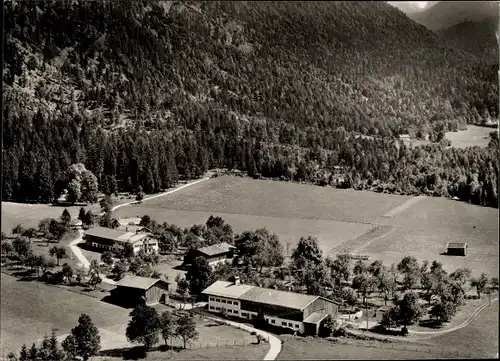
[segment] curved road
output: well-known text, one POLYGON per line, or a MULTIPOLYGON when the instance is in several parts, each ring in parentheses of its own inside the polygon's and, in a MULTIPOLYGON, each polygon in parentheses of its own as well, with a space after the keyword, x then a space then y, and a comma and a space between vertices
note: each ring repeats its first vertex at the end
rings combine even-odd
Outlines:
MULTIPOLYGON (((79 229, 79 237, 72 241, 69 246, 71 250, 80 262, 83 267, 88 269, 90 264, 77 245, 83 241, 83 230, 79 229)), ((158 194, 148 197, 142 200, 142 202, 161 197, 174 193, 188 187, 210 179, 208 175, 207 177, 194 181, 188 183, 177 188, 158 194)), ((130 201, 125 203, 114 206, 111 211, 115 211, 117 209, 137 202, 135 201, 130 201)), ((114 285, 116 282, 108 278, 109 277, 102 276, 102 281, 106 283, 114 285)), ((99 214, 102 215, 103 213, 99 214)))

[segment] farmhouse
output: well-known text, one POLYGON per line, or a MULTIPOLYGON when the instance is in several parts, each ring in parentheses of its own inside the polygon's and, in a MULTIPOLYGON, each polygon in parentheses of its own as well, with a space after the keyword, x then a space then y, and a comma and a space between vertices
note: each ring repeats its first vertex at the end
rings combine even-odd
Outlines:
POLYGON ((467 243, 448 243, 447 246, 447 250, 446 254, 448 255, 465 256, 466 256, 467 252, 467 247, 468 249, 467 243))
POLYGON ((233 282, 217 281, 201 293, 208 296, 208 309, 212 312, 217 312, 246 319, 251 319, 256 317, 258 313, 263 313, 266 321, 272 325, 286 328, 310 335, 317 335, 329 316, 337 317, 338 306, 335 302, 322 297, 264 288, 250 285, 241 284, 237 276, 233 282))
POLYGON ((128 231, 122 231, 115 229, 100 227, 94 227, 84 232, 84 239, 88 245, 99 250, 107 250, 115 252, 119 252, 127 245, 132 245, 134 253, 138 253, 141 249, 148 253, 154 252, 158 252, 158 242, 146 228, 138 229, 134 232, 128 231))
POLYGON ((127 275, 120 280, 120 281, 116 283, 116 288, 110 292, 112 298, 122 303, 126 303, 130 306, 134 307, 143 299, 147 305, 152 305, 166 302, 168 299, 168 283, 160 279, 146 277, 132 276, 127 275))
POLYGON ((219 244, 203 247, 193 250, 188 251, 184 259, 184 264, 191 264, 194 259, 201 256, 207 260, 209 264, 213 267, 217 264, 233 258, 235 247, 227 243, 224 242, 219 244))

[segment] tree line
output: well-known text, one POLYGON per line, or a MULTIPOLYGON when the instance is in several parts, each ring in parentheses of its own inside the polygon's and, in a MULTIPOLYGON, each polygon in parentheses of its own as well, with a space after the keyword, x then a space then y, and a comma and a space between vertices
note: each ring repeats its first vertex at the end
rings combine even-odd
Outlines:
MULTIPOLYGON (((203 16, 179 3, 166 12, 162 7, 142 1, 92 3, 59 1, 19 5, 6 3, 6 57, 4 122, 3 195, 4 200, 51 202, 59 193, 60 185, 65 183, 67 168, 80 162, 96 176, 99 190, 109 195, 117 191, 154 193, 173 186, 182 178, 196 178, 210 168, 225 167, 247 171, 250 175, 396 193, 452 196, 481 205, 497 206, 498 147, 449 149, 439 144, 408 149, 394 140, 402 133, 439 140, 444 133, 498 115, 496 67, 472 55, 447 47, 436 35, 410 22, 404 15, 388 5, 370 2, 348 3, 265 3, 213 2, 200 4, 203 16), (21 88, 31 88, 37 96, 28 96, 21 88), (335 169, 340 165, 344 171, 340 178, 335 169), (21 48, 31 49, 29 56, 21 48)), ((79 191, 72 185, 69 193, 79 191)))

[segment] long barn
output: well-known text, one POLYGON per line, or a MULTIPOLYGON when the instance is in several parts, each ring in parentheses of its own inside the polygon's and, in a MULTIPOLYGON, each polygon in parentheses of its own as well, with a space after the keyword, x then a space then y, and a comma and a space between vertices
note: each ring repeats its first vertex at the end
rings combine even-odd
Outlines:
POLYGON ((217 312, 250 320, 256 317, 259 313, 263 313, 266 320, 269 324, 291 329, 309 335, 317 335, 328 317, 337 317, 338 303, 323 297, 302 294, 241 284, 237 277, 233 282, 217 281, 206 289, 202 293, 208 296, 208 309, 212 312, 217 312))

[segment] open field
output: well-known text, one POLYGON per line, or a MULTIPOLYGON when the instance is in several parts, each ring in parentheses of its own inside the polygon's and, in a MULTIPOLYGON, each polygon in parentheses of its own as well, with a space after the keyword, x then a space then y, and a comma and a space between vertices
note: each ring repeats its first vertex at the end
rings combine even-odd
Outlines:
MULTIPOLYGON (((19 224, 25 228, 37 228, 39 221, 45 218, 50 218, 59 219, 65 208, 68 209, 72 219, 76 219, 80 210, 80 206, 63 207, 44 204, 29 204, 9 202, 2 202, 1 221, 1 231, 9 235, 11 232, 12 228, 19 224)), ((95 205, 83 207, 87 210, 91 210, 95 215, 100 209, 99 204, 93 204, 95 205)))
MULTIPOLYGON (((66 334, 77 324, 77 320, 81 313, 85 313, 91 316, 97 327, 108 330, 108 335, 101 334, 104 347, 108 338, 121 335, 120 328, 124 328, 128 320, 128 310, 102 302, 95 298, 82 295, 56 287, 49 286, 38 282, 24 282, 1 273, 1 333, 0 338, 1 346, 6 355, 8 351, 18 351, 24 342, 29 344, 41 338, 46 334, 50 334, 52 328, 57 328, 57 334, 66 334)), ((120 336, 125 338, 124 333, 120 336)))
MULTIPOLYGON (((446 132, 444 137, 452 142, 452 147, 461 148, 471 147, 473 146, 486 147, 490 140, 489 134, 497 129, 487 127, 483 127, 475 125, 468 125, 467 130, 463 130, 455 132, 446 132)), ((414 146, 430 144, 432 143, 430 141, 420 140, 411 140, 414 146)))
POLYGON ((235 232, 265 227, 278 234, 285 248, 288 241, 293 247, 302 236, 317 236, 325 255, 347 249, 353 252, 372 256, 372 260, 381 259, 386 263, 399 262, 405 255, 411 255, 420 260, 438 260, 450 271, 462 266, 471 268, 474 274, 485 272, 492 276, 497 274, 499 265, 498 234, 498 210, 464 203, 443 198, 401 196, 350 190, 341 190, 325 187, 224 176, 198 184, 175 194, 145 202, 141 205, 124 207, 116 211, 116 217, 135 217, 147 214, 159 222, 166 222, 185 227, 198 223, 204 223, 211 214, 220 216, 233 227, 235 232), (446 242, 468 242, 469 248, 467 257, 452 257, 439 254, 445 250, 446 242))
MULTIPOLYGON (((102 349, 112 349, 133 346, 126 340, 125 331, 131 310, 112 305, 93 297, 83 295, 56 287, 37 282, 27 282, 1 273, 1 317, 0 346, 6 354, 11 351, 18 352, 23 343, 29 344, 42 339, 45 334, 50 334, 52 328, 56 328, 58 335, 67 334, 77 323, 78 316, 83 313, 90 315, 95 324, 99 328, 102 349)), ((245 331, 228 326, 196 318, 199 339, 193 341, 193 348, 222 345, 247 345, 256 339, 245 331)), ((174 346, 181 346, 181 339, 174 341, 174 346)), ((169 307, 158 305, 164 309, 169 307)))
POLYGON ((252 215, 279 218, 324 220, 361 223, 370 222, 411 197, 406 196, 382 194, 371 192, 361 192, 349 189, 345 190, 302 184, 226 176, 222 176, 192 186, 174 194, 148 201, 138 206, 124 207, 116 211, 119 218, 134 217, 138 214, 142 215, 141 209, 164 209, 180 211, 198 211, 205 212, 252 215))
POLYGON ((373 347, 368 347, 369 343, 361 341, 351 341, 350 344, 336 343, 320 339, 306 338, 295 338, 287 337, 278 356, 277 360, 296 360, 319 359, 420 359, 453 358, 461 358, 455 354, 452 354, 452 350, 447 351, 437 347, 431 347, 413 344, 395 344, 394 346, 378 342, 372 343, 373 347))
POLYGON ((373 259, 381 259, 387 263, 397 262, 405 255, 412 255, 421 260, 438 260, 450 271, 460 267, 469 267, 475 275, 485 272, 491 276, 498 275, 499 260, 498 237, 498 210, 491 208, 472 205, 462 202, 441 198, 426 197, 403 212, 392 217, 376 220, 378 222, 393 226, 391 230, 385 237, 377 239, 367 246, 361 248, 358 252, 372 255, 373 259), (447 242, 467 242, 469 246, 467 256, 463 257, 440 255, 446 248, 447 242))
POLYGON ((464 328, 425 340, 428 343, 432 343, 436 345, 447 345, 456 349, 460 352, 471 352, 476 358, 493 358, 498 353, 499 341, 498 337, 499 317, 499 305, 496 301, 491 307, 484 308, 471 323, 464 328))

